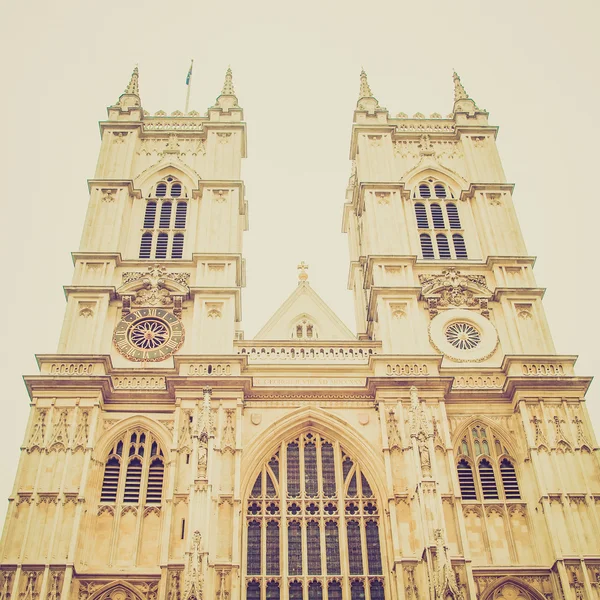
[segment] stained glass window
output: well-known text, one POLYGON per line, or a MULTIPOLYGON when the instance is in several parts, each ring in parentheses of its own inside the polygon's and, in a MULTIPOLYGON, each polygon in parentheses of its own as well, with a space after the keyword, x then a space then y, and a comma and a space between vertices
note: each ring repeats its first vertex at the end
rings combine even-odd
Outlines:
POLYGON ((370 594, 370 600, 385 600, 380 535, 381 526, 377 502, 368 478, 339 445, 311 431, 282 444, 275 455, 264 465, 251 486, 250 496, 246 503, 247 535, 245 565, 247 600, 279 600, 286 590, 288 600, 362 600, 370 594), (349 590, 349 598, 345 598, 343 590, 349 590))

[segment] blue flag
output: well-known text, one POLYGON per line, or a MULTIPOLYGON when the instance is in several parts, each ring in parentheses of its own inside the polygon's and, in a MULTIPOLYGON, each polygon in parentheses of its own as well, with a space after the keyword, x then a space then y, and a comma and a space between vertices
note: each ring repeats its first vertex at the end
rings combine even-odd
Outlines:
POLYGON ((191 80, 193 64, 193 59, 186 78, 186 85, 189 85, 191 80))

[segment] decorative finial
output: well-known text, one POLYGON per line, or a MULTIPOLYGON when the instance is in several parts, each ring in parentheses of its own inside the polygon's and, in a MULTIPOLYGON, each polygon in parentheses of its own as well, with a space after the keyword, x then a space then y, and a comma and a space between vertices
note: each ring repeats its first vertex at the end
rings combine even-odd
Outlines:
POLYGON ((305 271, 310 267, 303 260, 297 267, 297 269, 301 271, 298 275, 299 282, 307 282, 308 278, 308 273, 305 271))
POLYGON ((124 92, 126 94, 139 96, 139 75, 138 66, 136 65, 132 73, 129 83, 124 92))
POLYGON ((464 87, 461 82, 460 78, 455 70, 453 73, 454 89, 454 101, 468 99, 469 97, 464 87))
POLYGON ((360 87, 359 98, 373 97, 372 92, 368 83, 367 76, 366 72, 365 72, 364 68, 361 68, 360 81, 360 87))
POLYGON ((223 95, 235 96, 235 93, 233 85, 232 76, 232 71, 229 66, 226 72, 225 81, 221 93, 223 95))

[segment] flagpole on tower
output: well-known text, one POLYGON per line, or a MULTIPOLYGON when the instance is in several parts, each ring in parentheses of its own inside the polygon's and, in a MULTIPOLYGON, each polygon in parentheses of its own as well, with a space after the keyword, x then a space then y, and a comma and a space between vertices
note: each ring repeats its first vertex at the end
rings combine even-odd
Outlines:
POLYGON ((193 60, 192 58, 191 63, 186 79, 187 90, 184 115, 185 114, 187 115, 189 107, 189 101, 190 97, 191 85, 193 65, 193 60))

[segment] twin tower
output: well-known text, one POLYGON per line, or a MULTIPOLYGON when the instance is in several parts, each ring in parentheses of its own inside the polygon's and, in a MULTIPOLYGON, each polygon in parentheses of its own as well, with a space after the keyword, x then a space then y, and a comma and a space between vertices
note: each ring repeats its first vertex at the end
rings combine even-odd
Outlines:
POLYGON ((141 107, 137 67, 126 89, 101 125, 101 148, 71 285, 66 286, 67 306, 57 354, 37 356, 41 373, 25 378, 32 406, 0 546, 0 600, 600 600, 600 462, 584 398, 591 379, 574 375, 575 357, 556 355, 532 269, 535 260, 527 254, 495 143, 497 131, 454 74, 454 106, 450 115, 391 115, 375 99, 363 71, 351 135, 352 168, 342 215, 350 251, 349 285, 354 297, 357 335, 351 332, 311 287, 302 264, 297 288, 251 341, 241 331, 241 291, 246 281, 241 239, 248 225, 248 208, 239 169, 246 154, 246 128, 229 69, 221 93, 206 113, 148 113, 141 107))

